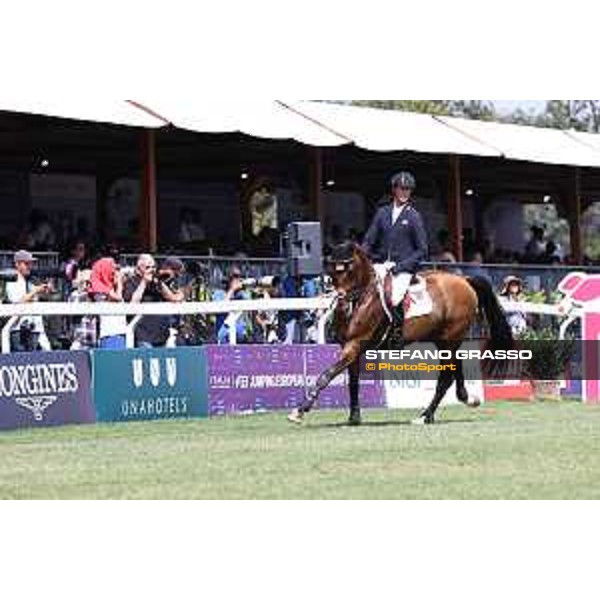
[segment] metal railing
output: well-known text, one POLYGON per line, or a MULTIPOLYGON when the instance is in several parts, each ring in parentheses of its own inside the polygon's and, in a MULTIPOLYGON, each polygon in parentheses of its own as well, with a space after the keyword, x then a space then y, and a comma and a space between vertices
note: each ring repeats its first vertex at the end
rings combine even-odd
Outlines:
POLYGON ((559 265, 549 265, 489 264, 475 265, 471 263, 454 263, 428 262, 423 265, 424 269, 442 270, 467 276, 472 275, 482 275, 487 276, 496 290, 500 289, 505 278, 509 276, 519 277, 524 283, 526 292, 544 292, 548 295, 554 293, 562 279, 571 272, 584 271, 591 274, 600 272, 600 267, 583 267, 559 265))
MULTIPOLYGON (((57 268, 60 264, 60 255, 56 252, 32 252, 33 256, 37 259, 36 266, 42 268, 57 268)), ((12 269, 14 266, 14 258, 15 250, 0 250, 0 269, 12 269)))
MULTIPOLYGON (((553 293, 557 288, 558 284, 568 273, 583 270, 590 273, 600 273, 600 267, 582 267, 559 265, 549 265, 491 264, 476 265, 469 263, 425 262, 422 266, 423 270, 441 270, 466 275, 483 274, 489 278, 496 290, 500 288, 505 278, 509 276, 516 276, 523 280, 527 291, 553 293)), ((187 265, 193 263, 202 269, 207 283, 213 287, 220 287, 233 267, 240 269, 244 277, 258 278, 269 275, 286 276, 288 264, 286 258, 260 258, 188 255, 178 257, 187 265)), ((128 254, 123 256, 123 261, 129 266, 135 265, 137 255, 128 254)), ((159 255, 155 257, 159 262, 166 257, 159 255)))
MULTIPOLYGON (((265 276, 273 276, 277 275, 283 277, 287 274, 287 261, 283 258, 262 258, 240 257, 210 256, 176 255, 185 265, 189 272, 191 263, 202 272, 207 284, 213 287, 222 287, 227 276, 233 268, 239 269, 245 278, 259 278, 265 276)), ((121 256, 122 263, 128 266, 134 266, 139 255, 126 254, 121 256)), ((168 256, 160 254, 155 256, 155 260, 159 263, 168 256)))

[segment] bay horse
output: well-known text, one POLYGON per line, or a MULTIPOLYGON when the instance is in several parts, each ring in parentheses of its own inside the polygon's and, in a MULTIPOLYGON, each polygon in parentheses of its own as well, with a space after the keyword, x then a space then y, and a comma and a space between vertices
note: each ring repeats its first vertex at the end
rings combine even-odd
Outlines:
MULTIPOLYGON (((338 298, 333 318, 333 328, 342 347, 340 360, 321 374, 313 388, 309 390, 303 403, 288 415, 289 420, 298 424, 302 423, 305 415, 311 411, 323 390, 347 368, 349 373, 350 411, 349 425, 358 425, 362 422, 359 398, 359 375, 361 342, 375 342, 384 340, 391 324, 383 305, 376 273, 371 261, 361 246, 347 241, 334 248, 328 263, 333 268, 329 270, 338 298)), ((453 353, 460 347, 479 316, 484 317, 488 325, 490 336, 487 349, 510 348, 513 344, 511 329, 490 283, 483 277, 464 277, 441 271, 429 271, 421 274, 433 302, 431 314, 404 320, 401 345, 422 341, 433 342, 439 350, 449 350, 453 353)), ((439 376, 433 399, 414 424, 434 424, 436 411, 454 381, 458 400, 469 407, 479 407, 479 399, 470 400, 465 384, 462 361, 442 360, 440 364, 456 364, 456 370, 444 369, 439 376)))

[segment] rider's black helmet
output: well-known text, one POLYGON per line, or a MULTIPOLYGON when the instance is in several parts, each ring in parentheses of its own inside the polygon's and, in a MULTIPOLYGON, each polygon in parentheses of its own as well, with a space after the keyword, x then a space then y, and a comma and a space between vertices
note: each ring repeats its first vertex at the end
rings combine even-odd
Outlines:
POLYGON ((416 181, 414 177, 411 173, 403 171, 397 174, 392 177, 391 182, 391 186, 393 190, 397 187, 401 187, 413 190, 416 188, 416 181))

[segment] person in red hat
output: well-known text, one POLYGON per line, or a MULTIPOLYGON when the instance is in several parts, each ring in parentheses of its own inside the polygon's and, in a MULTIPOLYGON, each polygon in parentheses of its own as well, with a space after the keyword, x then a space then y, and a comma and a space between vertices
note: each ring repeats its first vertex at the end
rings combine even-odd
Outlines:
MULTIPOLYGON (((99 259, 93 264, 90 279, 90 296, 94 302, 123 302, 123 280, 116 261, 111 257, 99 259)), ((125 316, 100 316, 99 348, 116 350, 126 348, 126 338, 127 324, 125 316)))

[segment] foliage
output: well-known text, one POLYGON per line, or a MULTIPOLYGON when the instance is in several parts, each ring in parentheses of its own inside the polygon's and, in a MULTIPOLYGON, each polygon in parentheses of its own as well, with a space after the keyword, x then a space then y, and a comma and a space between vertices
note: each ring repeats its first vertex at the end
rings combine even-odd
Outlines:
POLYGON ((448 115, 467 118, 491 120, 497 117, 495 110, 491 102, 482 100, 354 100, 350 103, 360 106, 369 106, 379 108, 423 113, 439 115, 448 115))
POLYGON ((526 350, 531 350, 533 357, 527 364, 525 370, 528 377, 533 380, 542 381, 561 379, 565 372, 568 363, 575 353, 576 343, 574 339, 559 340, 554 328, 547 327, 539 329, 528 329, 520 335, 521 349, 526 350))
POLYGON ((361 106, 368 106, 380 108, 468 118, 484 120, 492 120, 510 123, 594 132, 600 132, 600 100, 548 100, 543 112, 528 111, 518 108, 506 115, 498 114, 492 102, 488 100, 352 100, 350 101, 333 101, 348 103, 361 106))

